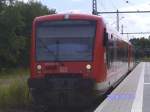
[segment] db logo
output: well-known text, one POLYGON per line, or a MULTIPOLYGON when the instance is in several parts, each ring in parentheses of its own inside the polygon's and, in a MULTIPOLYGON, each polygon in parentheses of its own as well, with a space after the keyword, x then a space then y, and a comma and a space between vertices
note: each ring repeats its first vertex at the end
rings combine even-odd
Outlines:
POLYGON ((60 67, 59 70, 61 73, 65 73, 68 72, 68 68, 66 67, 60 67))

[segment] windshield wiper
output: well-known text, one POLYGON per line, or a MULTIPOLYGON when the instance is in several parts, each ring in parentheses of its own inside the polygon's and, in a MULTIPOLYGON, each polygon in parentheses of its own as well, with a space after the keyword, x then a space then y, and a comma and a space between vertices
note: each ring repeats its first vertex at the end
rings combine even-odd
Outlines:
POLYGON ((62 61, 61 63, 58 58, 59 58, 59 48, 60 50, 59 45, 60 43, 58 39, 56 42, 57 48, 56 53, 58 54, 56 54, 47 47, 45 43, 44 43, 42 39, 38 38, 40 41, 42 45, 46 50, 47 48, 48 54, 49 52, 51 56, 52 55, 54 57, 54 61, 56 61, 61 65, 63 66, 64 65, 62 61))
POLYGON ((49 54, 50 52, 50 56, 51 54, 54 58, 56 62, 57 61, 57 57, 55 53, 49 49, 45 43, 44 43, 42 39, 38 38, 39 39, 41 43, 43 48, 45 48, 48 52, 49 54))

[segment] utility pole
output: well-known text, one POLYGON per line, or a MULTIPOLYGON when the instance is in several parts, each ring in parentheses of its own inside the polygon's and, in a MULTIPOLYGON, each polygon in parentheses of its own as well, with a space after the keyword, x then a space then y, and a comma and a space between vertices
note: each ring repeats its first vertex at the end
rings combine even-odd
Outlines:
POLYGON ((119 22, 119 15, 118 11, 119 13, 118 9, 116 15, 117 13, 117 20, 116 18, 117 22, 116 26, 117 24, 117 30, 119 33, 119 25, 120 27, 119 22))
POLYGON ((97 6, 97 0, 93 0, 92 10, 93 8, 92 14, 94 15, 98 15, 97 6))
POLYGON ((124 27, 122 23, 121 28, 121 33, 123 36, 124 31, 124 27))

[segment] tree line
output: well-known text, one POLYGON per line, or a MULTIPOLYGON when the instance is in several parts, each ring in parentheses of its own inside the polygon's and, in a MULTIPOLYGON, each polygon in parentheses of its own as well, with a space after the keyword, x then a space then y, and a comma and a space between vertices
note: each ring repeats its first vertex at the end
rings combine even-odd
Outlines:
POLYGON ((135 58, 138 59, 146 58, 150 58, 150 35, 149 38, 143 38, 145 37, 140 38, 136 38, 130 39, 130 41, 134 47, 135 51, 135 58))
POLYGON ((29 64, 30 44, 31 35, 32 27, 32 22, 35 17, 43 15, 52 14, 56 13, 56 10, 54 9, 49 9, 41 3, 39 2, 30 1, 26 3, 15 0, 0 0, 0 69, 5 68, 16 67, 20 66, 23 67, 27 67, 29 64))

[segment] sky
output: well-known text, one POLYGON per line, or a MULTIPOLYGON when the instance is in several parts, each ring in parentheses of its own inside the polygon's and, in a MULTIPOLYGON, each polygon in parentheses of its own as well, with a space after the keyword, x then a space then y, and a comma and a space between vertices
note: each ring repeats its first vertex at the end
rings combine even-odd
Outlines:
MULTIPOLYGON (((150 12, 150 1, 148 0, 109 0, 97 0, 98 7, 98 11, 102 12, 103 11, 116 11, 117 9, 120 11, 135 11, 140 10, 138 11, 149 10, 150 12)), ((39 1, 45 5, 49 8, 54 8, 59 13, 69 13, 67 12, 82 13, 91 14, 92 10, 92 0, 36 0, 39 1)), ((150 13, 146 13, 144 14, 119 14, 120 20, 120 30, 122 24, 124 27, 124 32, 150 32, 150 13)), ((114 28, 116 29, 116 14, 102 14, 101 16, 103 17, 107 24, 108 24, 114 28)), ((128 35, 128 38, 139 37, 144 37, 142 36, 148 37, 150 34, 149 35, 145 35, 139 34, 141 35, 128 35)), ((20 0, 23 1, 29 1, 27 0, 20 0)), ((127 39, 127 35, 123 35, 126 37, 127 39)))

